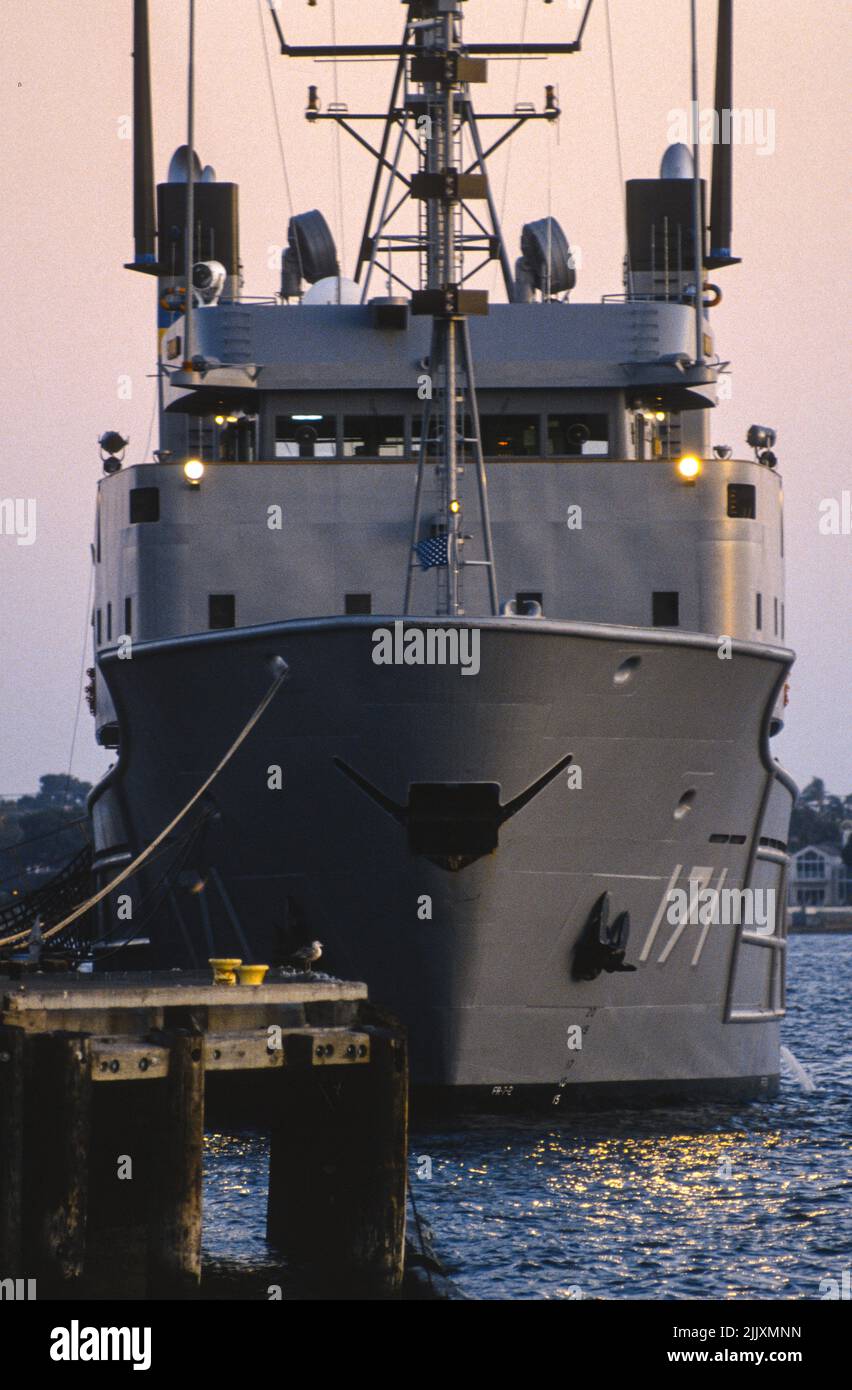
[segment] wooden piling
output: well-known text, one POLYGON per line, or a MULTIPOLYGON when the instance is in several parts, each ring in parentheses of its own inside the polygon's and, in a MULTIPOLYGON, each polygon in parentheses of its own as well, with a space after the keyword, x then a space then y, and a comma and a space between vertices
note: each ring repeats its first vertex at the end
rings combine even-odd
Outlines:
POLYGON ((148 1297, 185 1298, 198 1294, 201 1274, 202 1198, 202 1160, 204 1107, 205 1037, 180 1030, 159 1037, 169 1048, 168 1076, 158 1084, 162 1089, 156 1124, 158 1137, 153 1168, 148 1225, 148 1297))
POLYGON ((244 990, 214 984, 207 974, 152 973, 124 978, 34 977, 12 987, 0 977, 0 1279, 36 1279, 39 1297, 74 1295, 179 1298, 198 1296, 201 1281, 202 1161, 206 1074, 245 1086, 256 1080, 255 1117, 273 1124, 268 1226, 271 1237, 308 1271, 319 1296, 388 1296, 401 1282, 404 1246, 407 1124, 407 1057, 403 1031, 368 1005, 366 986, 358 982, 280 978, 244 990))
POLYGON ((306 1274, 311 1291, 332 1296, 387 1296, 400 1289, 404 1254, 408 1096, 407 1052, 403 1035, 390 1030, 371 1030, 369 1066, 331 1069, 314 1063, 303 1038, 291 1038, 281 1084, 281 1112, 272 1129, 267 1229, 269 1238, 306 1274))
POLYGON ((23 1276, 22 1259, 23 1157, 24 1032, 17 1028, 0 1028, 0 1279, 23 1276))
POLYGON ((28 1037, 25 1046, 25 1101, 24 1237, 28 1260, 32 1259, 35 1269, 25 1271, 39 1279, 39 1293, 66 1292, 82 1276, 84 1267, 88 1195, 88 1162, 91 1121, 91 1044, 87 1035, 56 1032, 28 1037))

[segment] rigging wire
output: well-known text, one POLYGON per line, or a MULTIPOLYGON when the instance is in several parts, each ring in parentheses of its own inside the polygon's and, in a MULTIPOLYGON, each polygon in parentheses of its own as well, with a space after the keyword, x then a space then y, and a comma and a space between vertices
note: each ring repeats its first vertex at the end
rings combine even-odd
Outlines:
MULTIPOLYGON (((507 146, 504 170, 504 175, 500 211, 500 227, 503 227, 504 222, 513 147, 514 142, 510 141, 507 146)), ((523 56, 519 56, 516 65, 513 106, 513 110, 518 104, 523 56)), ((529 0, 524 0, 520 39, 522 45, 525 39, 529 9, 529 0)), ((499 265, 495 262, 492 272, 491 294, 495 290, 499 265)))
MULTIPOLYGON (((335 121, 335 157, 339 219, 340 253, 339 261, 342 274, 342 268, 346 263, 346 250, 342 167, 341 134, 339 122, 335 121)), ((332 45, 337 46, 336 0, 331 0, 331 19, 332 45)), ((333 89, 335 106, 339 106, 338 75, 338 66, 336 62, 333 66, 333 89)), ((338 278, 338 299, 340 294, 340 286, 338 278)))
POLYGON ((103 936, 95 938, 87 943, 86 950, 89 954, 94 946, 115 942, 112 950, 99 954, 99 961, 110 959, 137 939, 162 906, 168 893, 174 885, 171 881, 183 870, 210 816, 204 817, 178 840, 177 847, 172 843, 162 845, 153 859, 168 851, 177 848, 175 858, 167 864, 158 880, 142 898, 139 908, 142 912, 157 893, 160 897, 138 921, 129 923, 130 931, 123 941, 114 942, 115 935, 124 923, 113 925, 103 936))
POLYGON ((629 294, 632 286, 632 275, 630 261, 629 241, 627 235, 627 200, 622 151, 622 143, 618 107, 617 87, 615 69, 610 7, 610 0, 605 0, 605 9, 608 61, 613 112, 621 200, 623 213, 627 272, 627 289, 629 294))
MULTIPOLYGON (((158 397, 158 391, 156 386, 153 395, 153 400, 151 413, 145 449, 142 460, 143 464, 148 459, 153 433, 155 415, 157 411, 158 397)), ((159 360, 158 362, 158 376, 159 374, 159 360)))
MULTIPOLYGON (((294 216, 294 205, 278 108, 264 22, 262 0, 257 0, 257 9, 270 99, 272 108, 276 139, 278 147, 290 219, 294 216)), ((298 239, 296 239, 295 246, 300 272, 302 272, 301 255, 298 239)))
POLYGON ((78 678, 78 690, 67 772, 66 777, 66 795, 70 787, 71 775, 79 723, 80 713, 83 697, 83 680, 91 620, 91 608, 93 596, 94 580, 94 564, 90 562, 89 580, 85 610, 83 636, 80 667, 78 678))
MULTIPOLYGON (((0 853, 4 853, 10 849, 17 849, 42 840, 56 836, 75 826, 88 822, 88 816, 82 816, 50 830, 7 845, 0 844, 0 853)), ((22 814, 38 814, 42 811, 52 809, 42 807, 27 811, 22 814)))
MULTIPOLYGON (((70 788, 71 776, 83 695, 83 676, 85 672, 86 653, 87 649, 94 581, 94 565, 90 563, 89 579, 85 609, 83 638, 80 667, 78 679, 78 693, 67 770, 65 777, 65 788, 66 796, 70 788)), ((12 852, 17 858, 20 849, 41 839, 53 837, 71 826, 84 822, 88 817, 83 817, 48 832, 6 845, 0 846, 0 853, 12 852)), ((21 863, 21 872, 26 873, 26 867, 21 863)))

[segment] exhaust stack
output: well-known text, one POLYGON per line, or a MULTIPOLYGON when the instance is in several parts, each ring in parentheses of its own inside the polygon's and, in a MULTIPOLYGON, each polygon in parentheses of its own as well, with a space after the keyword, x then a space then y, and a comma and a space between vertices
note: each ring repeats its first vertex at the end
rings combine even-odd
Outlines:
POLYGON ((134 236, 135 248, 134 260, 126 268, 150 274, 157 274, 153 144, 148 0, 134 0, 133 62, 134 66, 133 91, 134 236))
POLYGON ((741 258, 733 257, 731 250, 732 228, 732 168, 731 113, 733 94, 733 0, 719 0, 718 17, 715 91, 715 125, 718 136, 713 153, 710 231, 710 251, 705 263, 710 268, 719 268, 740 263, 741 258))

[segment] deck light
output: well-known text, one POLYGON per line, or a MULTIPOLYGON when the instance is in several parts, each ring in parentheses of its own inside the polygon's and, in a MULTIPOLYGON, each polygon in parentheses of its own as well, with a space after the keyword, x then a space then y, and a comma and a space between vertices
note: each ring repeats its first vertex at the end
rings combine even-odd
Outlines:
POLYGON ((694 482, 702 472, 702 463, 697 457, 690 455, 686 455, 679 460, 677 464, 677 470, 681 478, 688 482, 694 482))
POLYGON ((204 465, 199 459, 189 459, 185 462, 183 470, 185 477, 190 486, 195 487, 199 485, 204 473, 204 465))
POLYGON ((459 501, 454 499, 449 504, 449 509, 451 513, 456 514, 460 511, 461 505, 459 501))

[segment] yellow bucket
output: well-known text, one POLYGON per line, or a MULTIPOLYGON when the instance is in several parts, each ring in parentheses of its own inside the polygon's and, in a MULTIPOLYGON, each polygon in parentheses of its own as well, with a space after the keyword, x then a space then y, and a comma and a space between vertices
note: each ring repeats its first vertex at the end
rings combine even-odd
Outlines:
POLYGON ((238 967, 239 984, 246 986, 258 986, 262 984, 269 968, 269 965, 259 964, 243 964, 238 967))

